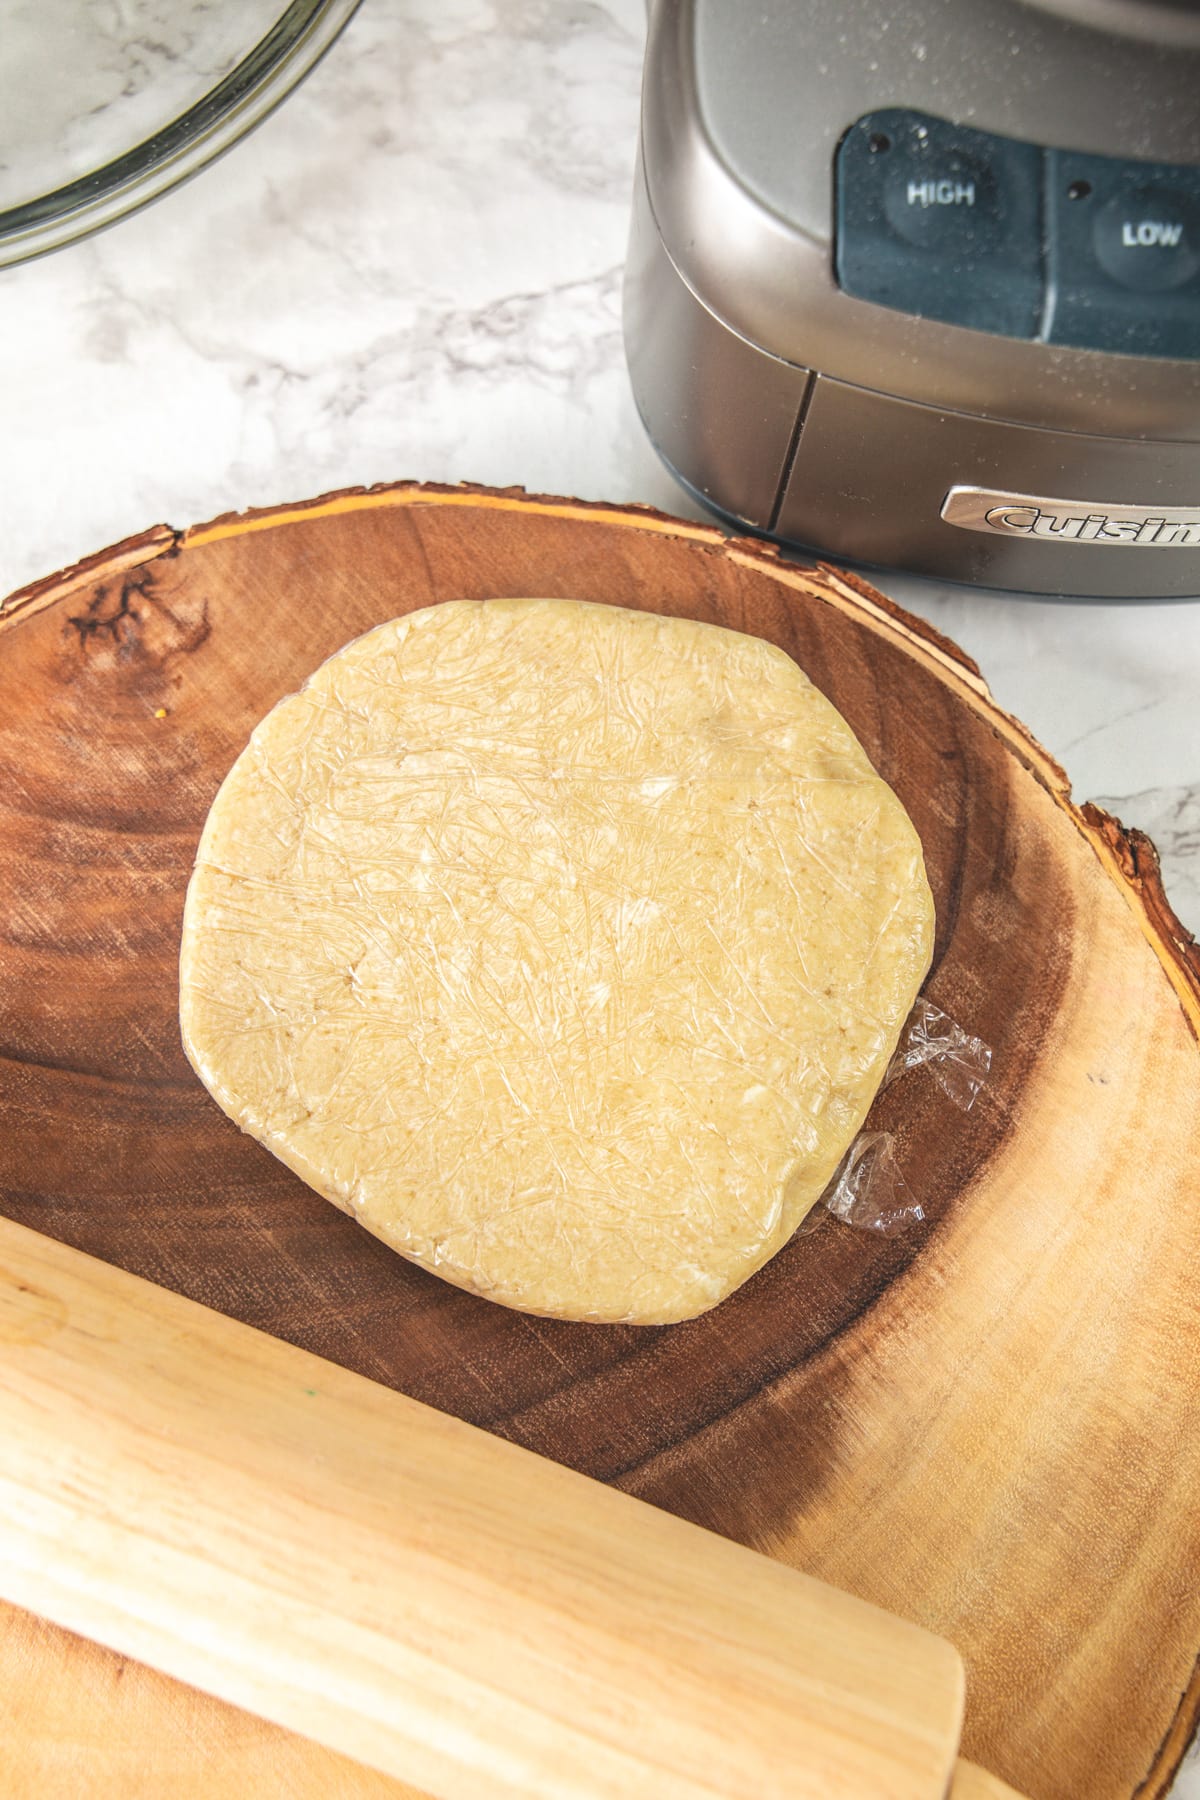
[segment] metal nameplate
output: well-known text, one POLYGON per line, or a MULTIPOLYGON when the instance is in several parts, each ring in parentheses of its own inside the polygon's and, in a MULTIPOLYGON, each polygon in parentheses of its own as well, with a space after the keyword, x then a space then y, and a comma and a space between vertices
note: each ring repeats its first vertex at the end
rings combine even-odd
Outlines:
POLYGON ((1141 506, 1074 500, 955 485, 948 490, 940 510, 944 521, 962 528, 1005 536, 1116 547, 1165 548, 1200 547, 1200 507, 1141 506))

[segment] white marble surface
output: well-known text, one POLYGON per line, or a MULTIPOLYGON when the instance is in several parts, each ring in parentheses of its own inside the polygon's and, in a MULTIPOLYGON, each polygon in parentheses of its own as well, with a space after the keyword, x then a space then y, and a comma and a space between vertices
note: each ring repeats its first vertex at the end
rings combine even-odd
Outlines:
MULTIPOLYGON (((296 499, 336 486, 405 477, 509 484, 692 512, 645 442, 627 387, 620 335, 620 282, 634 154, 643 27, 642 0, 369 0, 314 75, 253 137, 184 188, 94 240, 0 275, 0 469, 5 528, 0 539, 0 593, 158 520, 181 526, 230 508, 296 499)), ((1066 765, 1079 796, 1096 798, 1155 837, 1178 914, 1200 931, 1200 605, 1079 605, 966 593, 899 576, 881 583, 973 653, 998 695, 1066 765)), ((1177 1783, 1178 1800, 1200 1800, 1200 1769, 1177 1783)))

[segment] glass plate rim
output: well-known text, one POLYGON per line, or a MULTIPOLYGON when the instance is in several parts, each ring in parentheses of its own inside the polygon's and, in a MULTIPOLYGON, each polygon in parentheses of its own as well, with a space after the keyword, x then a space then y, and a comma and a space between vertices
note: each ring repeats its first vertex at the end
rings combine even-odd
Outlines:
POLYGON ((92 172, 0 212, 0 268, 38 257, 119 221, 198 172, 247 135, 297 86, 329 48, 361 4, 361 0, 291 0, 268 31, 216 85, 167 124, 92 172))

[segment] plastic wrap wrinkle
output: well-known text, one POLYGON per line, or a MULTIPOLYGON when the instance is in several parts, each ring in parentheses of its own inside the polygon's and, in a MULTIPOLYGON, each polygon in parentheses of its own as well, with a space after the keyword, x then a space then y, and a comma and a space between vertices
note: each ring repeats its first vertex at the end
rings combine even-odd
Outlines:
MULTIPOLYGON (((822 1201, 828 1212, 854 1228, 893 1236, 925 1219, 925 1211, 903 1179, 892 1133, 863 1131, 853 1140, 822 1201)), ((991 1069, 992 1048, 966 1032, 929 1000, 918 996, 879 1090, 909 1069, 927 1067, 947 1097, 962 1111, 970 1110, 991 1069)))
POLYGON ((899 1168, 892 1134, 884 1132, 863 1132, 858 1135, 847 1152, 824 1203, 828 1211, 845 1223, 861 1230, 872 1230, 888 1236, 897 1235, 908 1226, 923 1221, 926 1216, 921 1205, 912 1195, 899 1168))
POLYGON ((947 1097, 963 1112, 970 1109, 990 1070, 993 1051, 982 1040, 969 1034, 944 1012, 924 997, 919 997, 912 1010, 903 1035, 888 1067, 884 1086, 910 1068, 927 1066, 947 1097))
POLYGON ((181 1027, 191 1061, 223 1108, 313 1186, 404 1255, 487 1298, 554 1316, 656 1324, 695 1315, 738 1286, 780 1248, 818 1199, 863 1121, 930 960, 933 912, 916 831, 840 716, 785 654, 757 638, 689 621, 574 601, 444 603, 378 628, 340 652, 262 722, 213 803, 188 895, 181 958, 181 1027))

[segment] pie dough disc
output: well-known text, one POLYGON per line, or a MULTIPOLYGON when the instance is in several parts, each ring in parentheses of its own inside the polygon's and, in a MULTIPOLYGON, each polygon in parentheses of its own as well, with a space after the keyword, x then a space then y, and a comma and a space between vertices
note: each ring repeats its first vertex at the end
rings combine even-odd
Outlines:
POLYGON ((579 1320, 667 1323, 699 1314, 736 1289, 783 1245, 819 1197, 868 1110, 930 961, 934 915, 916 829, 841 717, 786 654, 755 636, 676 618, 563 599, 438 604, 381 626, 342 649, 260 723, 212 804, 187 896, 180 963, 182 1041, 198 1074, 227 1113, 316 1189, 405 1256, 460 1287, 528 1312, 579 1320))

